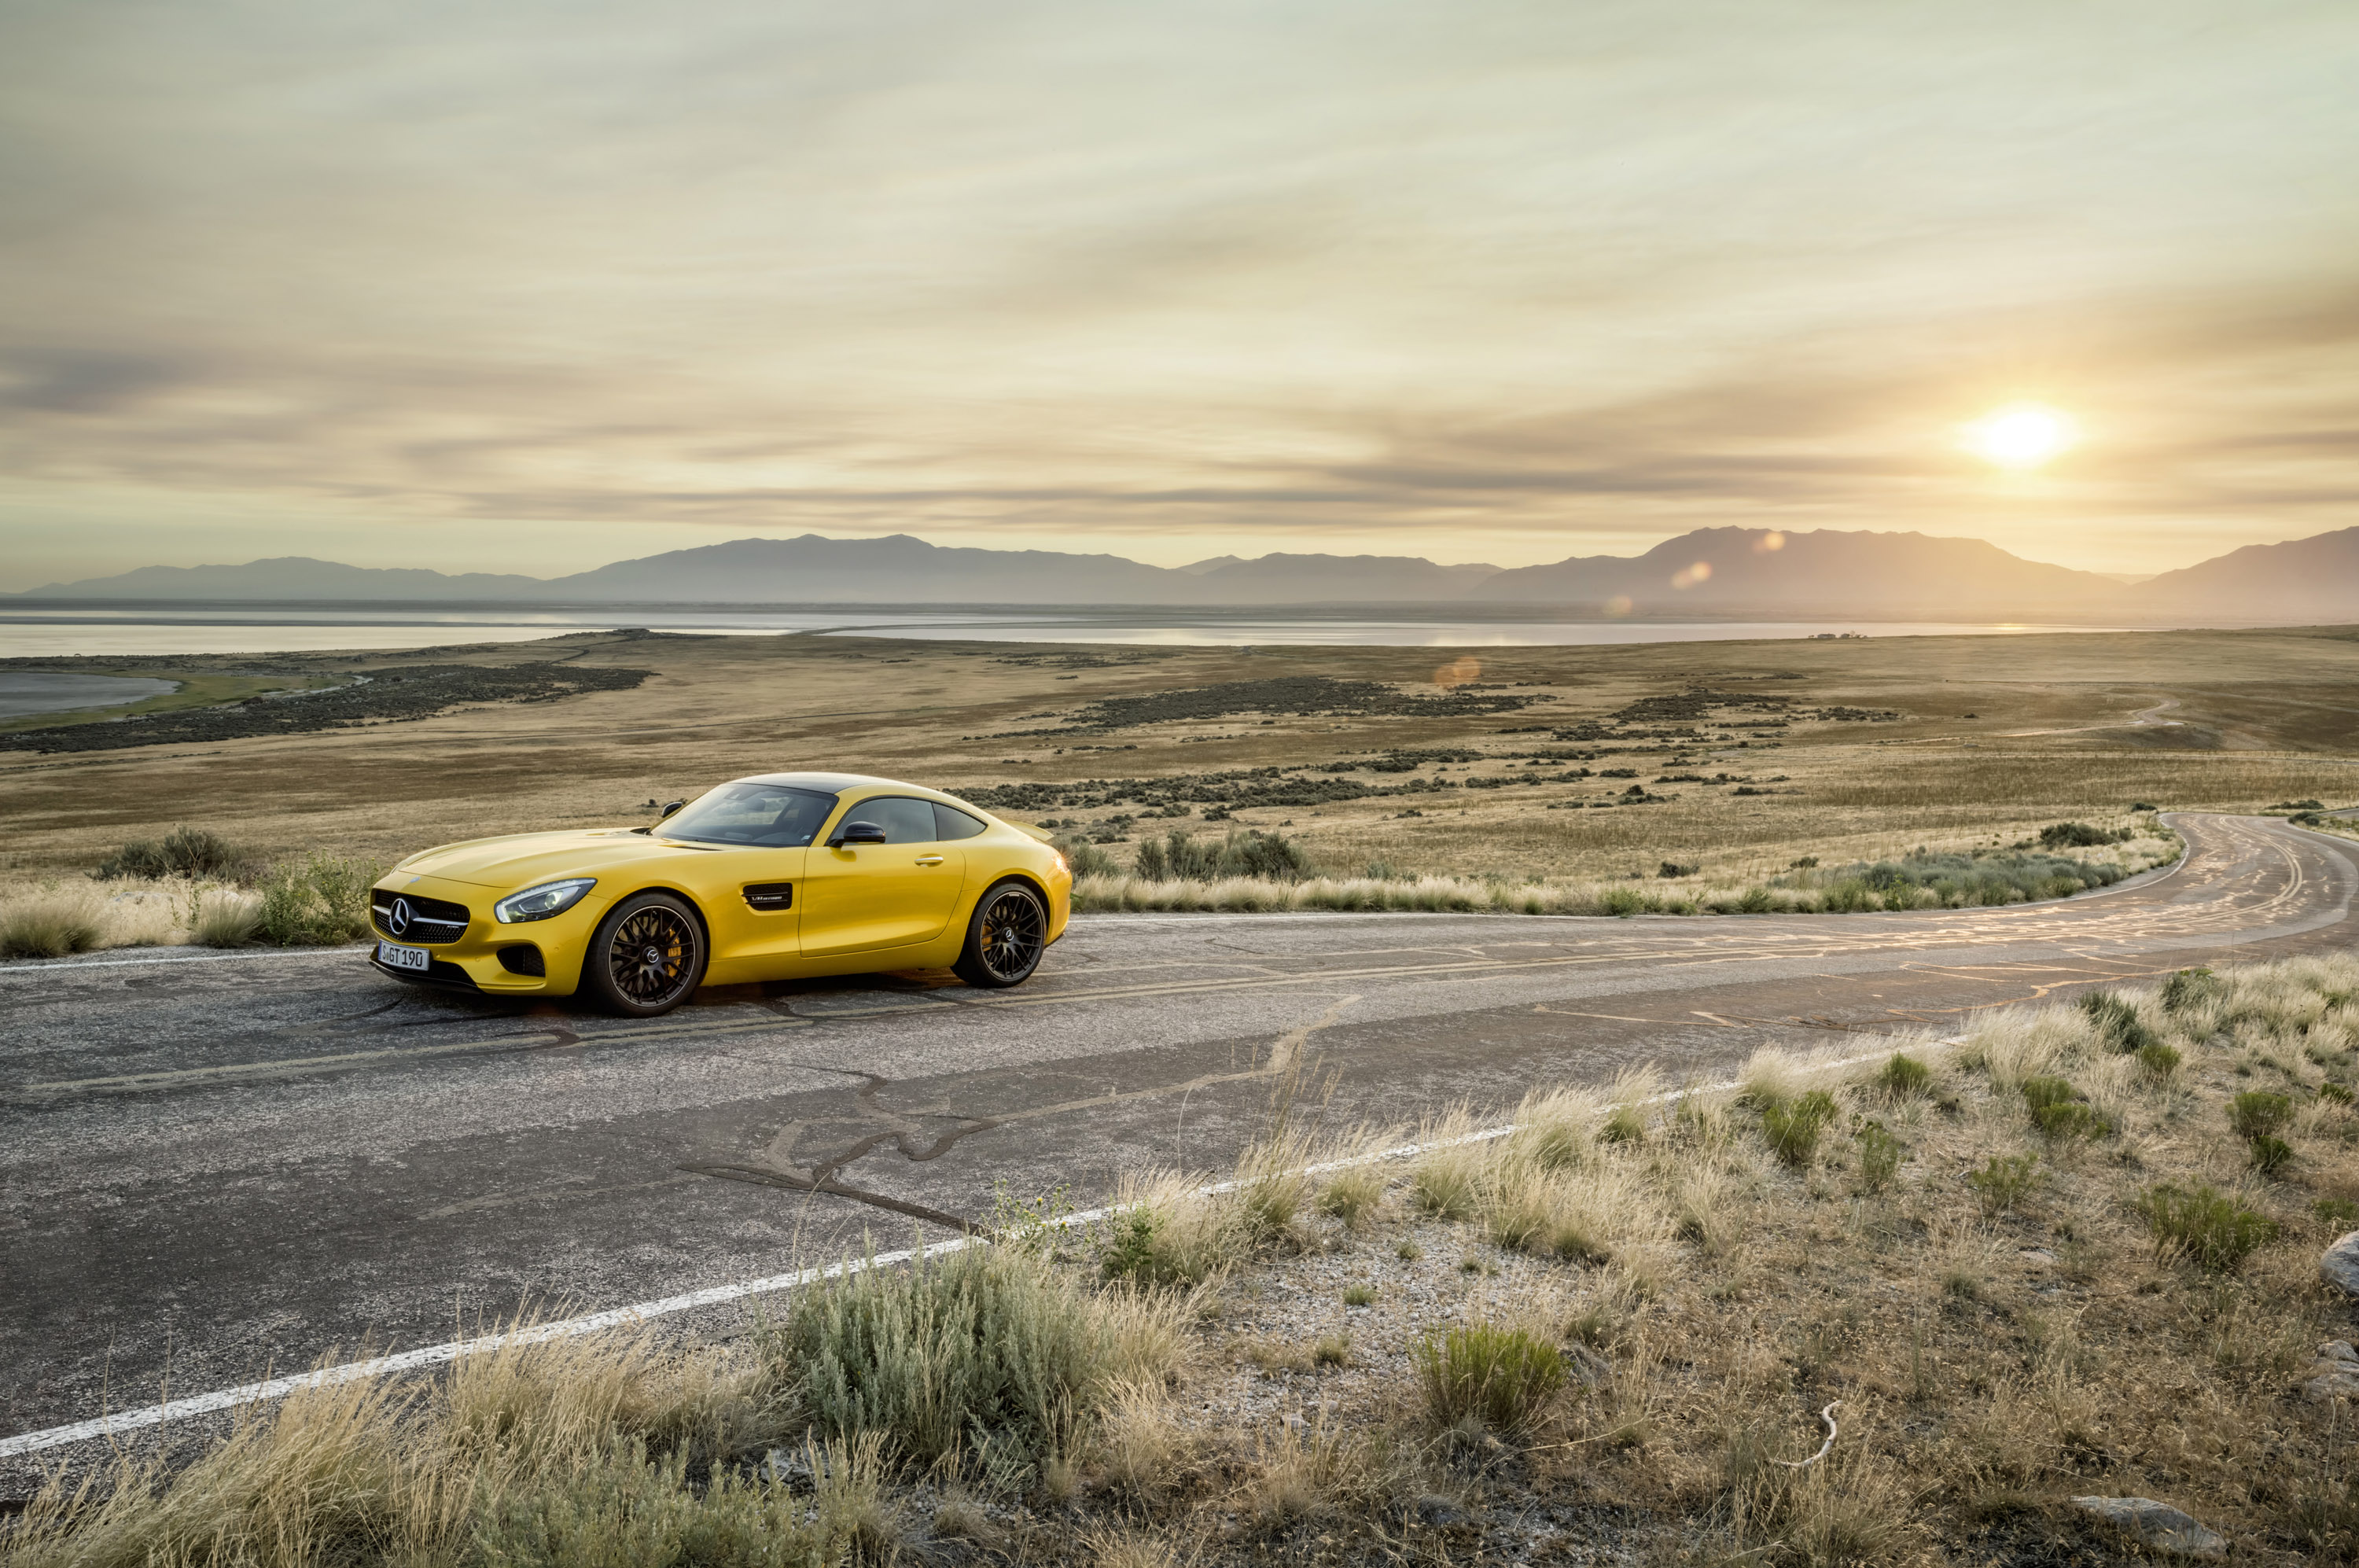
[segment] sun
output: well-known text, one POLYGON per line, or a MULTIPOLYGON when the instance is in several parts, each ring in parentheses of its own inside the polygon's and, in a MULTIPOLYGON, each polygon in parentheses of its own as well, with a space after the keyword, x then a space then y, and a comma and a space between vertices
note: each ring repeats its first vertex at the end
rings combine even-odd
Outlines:
POLYGON ((2077 443, 2078 426, 2069 414, 2047 405, 2019 401, 1997 408, 1962 428, 1961 441, 1965 448, 2001 468, 2021 471, 2038 468, 2077 443))

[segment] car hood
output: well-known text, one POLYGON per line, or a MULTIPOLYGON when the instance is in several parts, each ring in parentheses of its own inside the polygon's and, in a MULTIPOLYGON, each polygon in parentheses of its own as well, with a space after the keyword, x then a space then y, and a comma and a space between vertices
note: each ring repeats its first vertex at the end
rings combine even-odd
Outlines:
POLYGON ((392 876, 429 877, 461 884, 502 888, 519 887, 567 877, 595 876, 624 866, 645 866, 648 862, 712 852, 708 849, 618 829, 511 834, 461 842, 428 850, 397 866, 392 876))

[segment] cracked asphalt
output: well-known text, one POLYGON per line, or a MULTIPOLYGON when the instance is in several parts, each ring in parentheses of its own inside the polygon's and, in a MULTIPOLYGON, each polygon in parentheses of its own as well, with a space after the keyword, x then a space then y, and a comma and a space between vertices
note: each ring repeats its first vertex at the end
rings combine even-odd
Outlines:
MULTIPOLYGON (((527 1009, 404 989, 369 971, 362 950, 257 954, 117 953, 0 969, 0 1436, 340 1358, 453 1339, 529 1302, 549 1312, 607 1308, 948 1235, 992 1216, 996 1193, 1096 1203, 1126 1169, 1223 1169, 1264 1120, 1276 1084, 1300 1068, 1335 1122, 1407 1123, 1458 1099, 1497 1107, 1538 1083, 1609 1080, 1624 1064, 1653 1060, 1672 1078, 1728 1069, 1758 1047, 1956 1028, 1973 1011, 2210 964, 2351 948, 2358 872, 2350 844, 2259 819, 2178 815, 2190 855, 2179 867, 2064 902, 2002 909, 1830 917, 1555 919, 1454 915, 1082 916, 1024 988, 981 994, 940 973, 707 991, 671 1018, 632 1023, 544 1004, 527 1009)), ((690 1320, 696 1333, 734 1333, 749 1313, 734 1305, 690 1320)))

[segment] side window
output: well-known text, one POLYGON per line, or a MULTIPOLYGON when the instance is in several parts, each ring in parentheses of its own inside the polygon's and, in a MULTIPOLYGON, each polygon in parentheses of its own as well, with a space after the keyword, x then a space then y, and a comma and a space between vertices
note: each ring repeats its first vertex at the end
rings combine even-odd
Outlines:
POLYGON ((886 797, 864 800, 849 809, 844 821, 870 822, 884 829, 889 844, 931 843, 938 838, 931 802, 913 799, 886 797))
POLYGON ((950 842, 971 838, 987 831, 985 823, 960 810, 937 802, 932 807, 938 838, 941 841, 950 842))

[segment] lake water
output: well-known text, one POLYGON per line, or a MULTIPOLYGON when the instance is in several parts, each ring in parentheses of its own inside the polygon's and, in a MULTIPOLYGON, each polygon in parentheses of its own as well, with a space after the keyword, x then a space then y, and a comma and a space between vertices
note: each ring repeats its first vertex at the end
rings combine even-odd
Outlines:
POLYGON ((1166 610, 805 608, 776 610, 689 606, 480 607, 256 606, 190 604, 38 608, 14 604, 0 612, 0 659, 81 655, 268 653, 316 649, 393 649, 466 643, 526 641, 582 630, 633 626, 687 633, 755 636, 796 633, 956 640, 1135 644, 1158 646, 1365 645, 1448 648, 1642 643, 1693 640, 1789 639, 1851 631, 1875 637, 1982 635, 2109 631, 2117 627, 2073 625, 1842 621, 1502 620, 1456 615, 1166 610))
POLYGON ((70 673, 0 670, 0 720, 37 713, 64 712, 123 705, 174 691, 179 683, 167 680, 124 678, 70 673))

